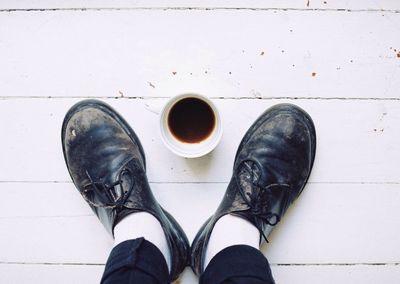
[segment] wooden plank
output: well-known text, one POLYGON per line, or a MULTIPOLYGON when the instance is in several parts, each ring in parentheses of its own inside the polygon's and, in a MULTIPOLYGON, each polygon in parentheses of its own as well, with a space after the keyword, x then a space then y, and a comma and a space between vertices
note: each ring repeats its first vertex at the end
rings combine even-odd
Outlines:
POLYGON ((0 278, 3 283, 39 283, 46 284, 55 283, 60 284, 81 283, 92 284, 99 283, 105 266, 83 265, 54 265, 32 264, 0 264, 0 278))
POLYGON ((359 0, 348 1, 344 0, 327 1, 317 0, 319 1, 310 0, 312 1, 298 0, 293 1, 285 0, 280 1, 262 0, 255 0, 249 1, 241 0, 237 1, 221 0, 172 0, 168 1, 162 0, 153 1, 139 0, 116 0, 112 1, 100 0, 91 0, 87 1, 75 0, 71 0, 67 1, 63 0, 21 0, 17 1, 5 1, 0 3, 0 9, 50 9, 59 8, 63 9, 74 8, 157 8, 161 7, 166 8, 186 7, 197 8, 269 8, 292 9, 372 9, 376 10, 387 9, 400 9, 399 1, 391 0, 387 1, 359 0))
POLYGON ((2 233, 0 237, 0 241, 8 241, 0 246, 2 253, 0 262, 53 263, 99 263, 104 264, 112 248, 113 240, 107 233, 96 217, 92 216, 84 217, 79 217, 17 218, 6 218, 0 219, 0 226, 2 233))
MULTIPOLYGON (((398 168, 400 157, 400 149, 394 146, 400 139, 397 125, 400 121, 400 101, 318 100, 296 100, 294 102, 308 111, 315 121, 318 139, 316 160, 311 178, 311 182, 355 182, 376 183, 399 182, 398 168)), ((238 145, 245 132, 254 120, 267 108, 277 103, 288 102, 287 100, 231 100, 219 99, 215 101, 220 110, 223 120, 224 132, 222 140, 213 153, 198 159, 183 159, 172 154, 160 141, 159 128, 159 110, 166 101, 162 99, 136 100, 115 99, 107 101, 125 117, 140 137, 147 156, 149 180, 153 182, 226 182, 230 180, 234 156, 238 145)), ((2 144, 0 155, 5 163, 0 163, 0 181, 70 181, 63 157, 60 140, 60 129, 64 115, 76 99, 9 99, 0 101, 2 144)))
MULTIPOLYGON (((29 282, 46 284, 47 283, 67 284, 74 283, 81 283, 92 284, 99 283, 104 271, 104 265, 87 265, 83 264, 75 265, 53 264, 52 265, 46 264, 0 264, 0 279, 5 283, 27 283, 29 282)), ((198 280, 190 268, 186 268, 179 279, 172 284, 191 284, 198 283, 198 280)))
POLYGON ((83 201, 81 196, 71 182, 67 183, 36 183, 2 182, 0 185, 0 191, 4 198, 0 199, 0 218, 33 218, 31 219, 50 217, 54 218, 63 217, 83 217, 94 216, 92 210, 83 201), (15 204, 21 205, 17 211, 15 208, 15 204))
MULTIPOLYGON (((396 284, 400 281, 400 270, 399 266, 388 265, 380 266, 372 265, 350 266, 281 266, 272 265, 272 270, 276 283, 300 284, 304 283, 315 284, 324 283, 328 284, 332 283, 373 284, 377 283, 396 284)), ((101 265, 97 266, 79 265, 75 266, 61 265, 44 265, 40 264, 32 265, 10 264, 0 264, 0 272, 1 278, 4 283, 40 283, 44 284, 51 283, 65 284, 74 283, 82 283, 93 284, 98 283, 103 272, 104 267, 101 265)), ((187 268, 181 278, 180 284, 191 284, 198 283, 198 278, 187 268)))
MULTIPOLYGON (((282 221, 269 238, 270 244, 262 246, 262 250, 272 264, 352 264, 399 263, 400 248, 397 236, 400 223, 400 189, 400 185, 350 184, 309 184, 302 195, 286 214, 282 221)), ((2 198, 0 202, 0 232, 0 262, 55 263, 71 263, 104 264, 112 247, 112 240, 95 216, 81 216, 85 205, 83 200, 67 197, 67 193, 78 196, 72 184, 45 184, 32 184, 29 194, 23 184, 11 188, 8 183, 1 187, 2 198), (19 195, 17 211, 13 200, 12 190, 19 195), (59 205, 59 210, 48 204, 52 202, 59 205), (48 195, 50 190, 54 191, 47 199, 42 197, 48 195)), ((172 184, 152 184, 153 190, 160 203, 175 216, 191 240, 201 225, 215 210, 226 188, 226 184, 172 184)))
POLYGON ((296 204, 286 215, 284 222, 271 235, 269 244, 263 247, 264 254, 274 263, 384 263, 399 263, 400 248, 396 230, 400 223, 399 210, 397 204, 400 197, 399 185, 366 185, 358 186, 339 184, 309 185, 296 204), (397 216, 387 216, 392 214, 397 216))
MULTIPOLYGON (((51 218, 55 220, 62 217, 78 219, 82 217, 97 223, 97 221, 91 209, 86 204, 72 183, 1 183, 1 187, 0 191, 4 198, 0 199, 0 219, 15 219, 17 220, 26 218, 32 220, 51 218), (17 201, 21 205, 19 210, 15 210, 15 203, 13 200, 17 201)), ((198 228, 201 224, 209 215, 213 214, 221 199, 226 188, 226 183, 219 184, 215 183, 205 184, 179 184, 175 183, 165 184, 160 184, 156 183, 151 185, 155 195, 162 206, 166 207, 176 217, 178 221, 185 223, 185 228, 189 231, 191 236, 195 234, 198 228), (198 212, 188 220, 184 213, 184 211, 191 211, 198 212), (188 200, 189 202, 177 202, 176 196, 179 196, 179 200, 188 200)))
POLYGON ((328 284, 341 283, 364 284, 384 283, 391 284, 399 283, 400 279, 400 267, 397 265, 373 265, 339 266, 317 266, 312 265, 308 266, 272 266, 273 275, 277 283, 288 283, 292 284, 313 283, 323 283, 328 284))
POLYGON ((375 98, 399 98, 400 80, 400 39, 397 28, 400 24, 400 13, 382 12, 293 11, 169 10, 117 10, 83 11, 66 11, 6 12, 0 13, 0 52, 1 56, 0 83, 0 96, 45 97, 166 97, 185 91, 201 92, 212 97, 250 97, 375 98))

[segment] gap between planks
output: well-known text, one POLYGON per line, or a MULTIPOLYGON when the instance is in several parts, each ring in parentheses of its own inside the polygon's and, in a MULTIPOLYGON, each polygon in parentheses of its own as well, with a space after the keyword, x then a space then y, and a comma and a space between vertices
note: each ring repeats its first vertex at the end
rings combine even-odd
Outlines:
MULTIPOLYGON (((399 266, 400 262, 395 262, 393 263, 270 263, 271 266, 399 266)), ((1 262, 0 260, 0 265, 38 265, 71 266, 104 266, 106 263, 62 263, 40 262, 1 262)))
MULTIPOLYGON (((215 99, 222 100, 220 99, 233 100, 316 100, 314 101, 322 100, 331 100, 368 101, 368 100, 375 101, 400 101, 400 97, 385 97, 381 98, 375 97, 299 97, 265 97, 259 96, 229 97, 216 97, 210 96, 209 99, 215 99)), ((97 96, 0 96, 0 100, 15 100, 22 99, 26 100, 35 99, 112 99, 125 100, 144 100, 163 99, 167 99, 170 97, 160 97, 154 96, 150 97, 136 96, 97 96)))
MULTIPOLYGON (((361 184, 369 185, 367 184, 374 185, 399 185, 400 183, 400 182, 393 181, 381 182, 346 182, 348 181, 342 182, 325 182, 327 181, 320 182, 316 182, 308 181, 307 184, 326 184, 359 185, 363 185, 361 184)), ((181 182, 177 181, 149 181, 149 184, 227 184, 230 182, 226 181, 185 181, 181 182)), ((35 180, 29 181, 25 180, 19 181, 13 180, 9 181, 5 180, 0 180, 0 184, 3 183, 8 183, 39 184, 43 183, 47 184, 51 183, 60 184, 72 184, 72 181, 39 181, 35 180)))
POLYGON ((394 9, 357 9, 335 8, 272 8, 230 7, 117 7, 113 8, 107 7, 101 8, 30 8, 24 9, 22 8, 0 9, 0 12, 31 12, 74 11, 118 11, 141 10, 160 10, 164 11, 173 10, 196 11, 213 11, 217 10, 234 11, 265 11, 284 12, 288 11, 309 12, 334 12, 369 13, 373 12, 378 13, 400 13, 400 10, 394 9))

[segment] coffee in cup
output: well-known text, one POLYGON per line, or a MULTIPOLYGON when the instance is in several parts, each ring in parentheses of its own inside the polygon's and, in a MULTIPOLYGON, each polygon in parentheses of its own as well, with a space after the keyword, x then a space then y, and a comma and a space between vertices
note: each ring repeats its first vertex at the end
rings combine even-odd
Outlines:
POLYGON ((164 143, 172 152, 181 156, 194 158, 202 156, 210 152, 215 148, 222 136, 222 126, 218 111, 214 104, 207 97, 197 94, 184 94, 171 98, 165 106, 161 114, 160 126, 161 128, 161 136, 164 143))

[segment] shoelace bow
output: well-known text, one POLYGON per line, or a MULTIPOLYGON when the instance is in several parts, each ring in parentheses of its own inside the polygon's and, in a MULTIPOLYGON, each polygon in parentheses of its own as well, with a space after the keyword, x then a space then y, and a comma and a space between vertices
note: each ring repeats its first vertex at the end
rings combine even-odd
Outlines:
POLYGON ((118 208, 122 207, 126 200, 129 196, 133 188, 134 183, 132 182, 130 187, 127 191, 122 188, 123 182, 122 178, 125 173, 130 173, 129 169, 125 169, 120 172, 117 180, 111 184, 106 184, 101 181, 94 181, 87 170, 85 171, 88 178, 90 182, 84 186, 82 194, 85 200, 91 205, 95 207, 110 208, 118 208), (100 202, 96 202, 89 196, 92 192, 100 202), (119 184, 120 190, 115 189, 119 184))
MULTIPOLYGON (((260 186, 254 182, 254 171, 251 166, 250 177, 251 191, 243 193, 242 187, 238 184, 241 193, 245 204, 249 207, 248 211, 254 219, 255 225, 258 230, 260 234, 267 243, 269 242, 265 234, 263 229, 264 223, 269 225, 274 226, 280 221, 282 215, 275 213, 266 210, 270 208, 270 201, 272 198, 272 193, 271 188, 277 187, 287 189, 284 194, 284 199, 282 204, 282 208, 286 209, 288 204, 289 198, 289 192, 291 188, 289 184, 270 184, 264 187, 260 186)), ((250 162, 254 163, 253 161, 250 162)))

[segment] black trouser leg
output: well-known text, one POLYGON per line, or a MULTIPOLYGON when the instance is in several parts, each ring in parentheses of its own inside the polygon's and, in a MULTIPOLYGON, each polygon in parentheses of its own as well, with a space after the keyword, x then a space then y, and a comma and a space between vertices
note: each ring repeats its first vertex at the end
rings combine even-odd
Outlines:
POLYGON ((244 245, 236 245, 226 248, 213 257, 206 269, 200 278, 200 284, 270 284, 275 284, 268 261, 260 251, 252 247, 244 245))
POLYGON ((113 284, 122 283, 126 284, 139 283, 147 284, 148 283, 160 284, 169 283, 169 274, 167 264, 162 253, 156 246, 142 238, 137 238, 139 239, 130 240, 123 242, 116 246, 111 252, 106 264, 105 270, 100 284, 113 284))

